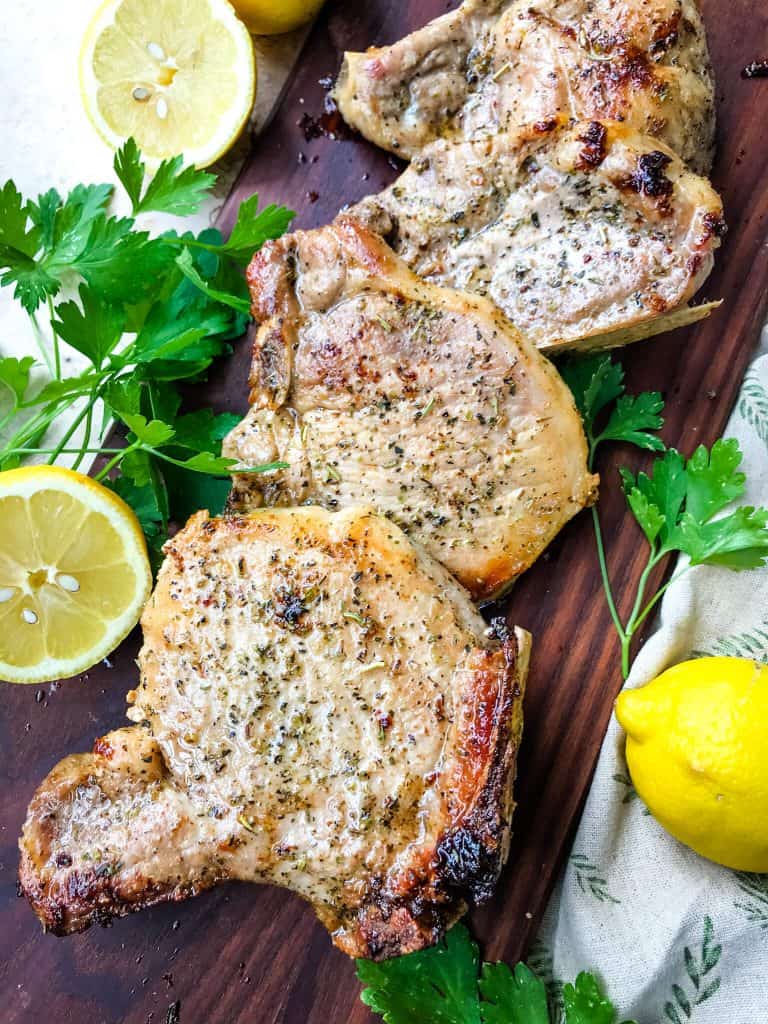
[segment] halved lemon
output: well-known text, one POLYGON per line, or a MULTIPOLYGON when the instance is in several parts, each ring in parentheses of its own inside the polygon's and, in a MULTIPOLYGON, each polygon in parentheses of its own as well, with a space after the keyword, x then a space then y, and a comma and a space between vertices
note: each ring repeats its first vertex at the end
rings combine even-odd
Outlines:
POLYGON ((81 91, 86 112, 101 136, 115 149, 132 135, 151 166, 172 155, 183 154, 186 162, 202 167, 211 164, 235 143, 253 108, 256 87, 255 58, 250 34, 227 0, 106 0, 95 14, 85 34, 80 56, 81 91))
POLYGON ((251 31, 257 34, 273 35, 292 31, 310 21, 322 7, 324 0, 233 0, 234 6, 251 31))
POLYGON ((33 466, 0 473, 0 680, 18 683, 35 683, 73 676, 89 668, 110 653, 134 627, 151 590, 152 578, 144 537, 134 513, 118 496, 84 475, 59 467, 33 466))

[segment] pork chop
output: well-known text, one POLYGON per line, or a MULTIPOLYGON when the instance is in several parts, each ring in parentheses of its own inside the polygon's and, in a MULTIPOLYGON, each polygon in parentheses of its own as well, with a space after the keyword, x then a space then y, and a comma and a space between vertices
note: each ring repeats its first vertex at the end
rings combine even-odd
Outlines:
POLYGON ((659 138, 695 170, 705 174, 711 166, 714 136, 713 80, 705 33, 697 0, 518 0, 512 4, 493 0, 467 0, 460 7, 392 45, 346 55, 334 94, 345 120, 377 144, 404 157, 415 157, 434 139, 455 136, 473 141, 485 134, 562 115, 576 120, 605 119, 622 121, 636 131, 659 138))
MULTIPOLYGON (((415 272, 436 283, 491 297, 521 331, 543 349, 606 347, 665 329, 669 323, 661 316, 684 307, 710 272, 724 227, 721 200, 706 180, 691 173, 674 153, 661 143, 615 122, 590 121, 572 125, 556 119, 467 141, 438 140, 427 147, 390 188, 361 202, 347 212, 382 235, 415 272)), ((709 311, 706 307, 688 312, 689 321, 709 311)))
POLYGON ((20 884, 46 928, 63 935, 162 901, 180 900, 227 879, 277 883, 308 899, 338 946, 350 955, 382 959, 431 945, 470 903, 488 898, 507 854, 515 761, 522 725, 521 704, 530 640, 523 630, 487 629, 462 587, 390 522, 360 507, 333 514, 314 508, 268 510, 218 520, 199 512, 169 544, 153 597, 144 612, 140 686, 129 697, 134 725, 99 738, 92 753, 69 756, 40 785, 30 805, 21 840, 20 884))
POLYGON ((587 469, 584 431, 571 394, 554 369, 489 301, 423 282, 377 237, 352 220, 339 219, 334 225, 265 244, 248 269, 254 316, 261 325, 254 344, 250 412, 224 442, 223 453, 249 465, 283 459, 289 468, 262 475, 242 474, 235 479, 235 502, 241 506, 317 503, 332 509, 366 502, 388 516, 453 573, 478 601, 498 596, 514 578, 531 565, 566 522, 594 498, 597 480, 587 469))

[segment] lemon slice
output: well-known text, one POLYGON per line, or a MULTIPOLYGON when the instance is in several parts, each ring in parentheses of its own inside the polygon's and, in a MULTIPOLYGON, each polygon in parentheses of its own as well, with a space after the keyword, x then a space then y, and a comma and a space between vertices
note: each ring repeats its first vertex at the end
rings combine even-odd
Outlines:
POLYGON ((133 628, 149 595, 152 579, 143 532, 133 512, 119 497, 91 479, 73 471, 57 467, 35 466, 0 473, 0 680, 18 683, 34 683, 73 676, 87 669, 111 652, 133 628))
POLYGON ((80 57, 81 90, 86 112, 101 136, 115 149, 132 135, 150 164, 181 153, 187 163, 206 167, 228 150, 238 137, 253 107, 256 81, 254 52, 250 34, 227 0, 106 0, 95 14, 85 34, 80 57))

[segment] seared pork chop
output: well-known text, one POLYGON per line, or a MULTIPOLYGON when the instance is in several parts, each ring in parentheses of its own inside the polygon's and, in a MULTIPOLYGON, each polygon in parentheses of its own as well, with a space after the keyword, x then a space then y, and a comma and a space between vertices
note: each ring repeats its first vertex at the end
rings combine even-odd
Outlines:
POLYGON ((402 156, 413 157, 436 138, 456 136, 469 139, 560 115, 578 120, 607 119, 622 121, 636 131, 659 138, 695 170, 706 174, 712 162, 714 129, 713 82, 705 34, 697 0, 518 0, 512 4, 491 0, 467 0, 460 7, 392 45, 346 55, 334 95, 345 119, 372 141, 402 156))
MULTIPOLYGON (((465 141, 432 142, 389 189, 358 204, 347 213, 381 234, 414 271, 435 283, 490 297, 538 347, 548 350, 610 346, 668 327, 661 315, 683 307, 709 274, 723 228, 721 201, 706 180, 688 171, 680 159, 665 146, 615 122, 592 121, 572 125, 554 120, 465 141)), ((692 310, 686 314, 694 320, 700 311, 692 310)))
POLYGON ((255 318, 260 324, 254 347, 250 412, 224 442, 223 453, 248 465, 280 459, 290 468, 262 475, 235 476, 235 503, 241 506, 316 503, 332 508, 369 503, 401 526, 455 575, 477 600, 496 596, 537 558, 563 525, 595 496, 596 479, 587 470, 585 437, 571 394, 554 369, 489 301, 426 283, 407 269, 385 244, 354 221, 341 219, 331 226, 266 243, 247 270, 255 318))
POLYGON ((315 508, 269 510, 217 520, 199 512, 169 544, 154 594, 144 612, 140 686, 129 697, 134 725, 99 738, 92 753, 68 756, 45 779, 31 802, 21 841, 21 886, 44 925, 60 935, 163 901, 180 900, 227 879, 274 883, 294 890, 310 902, 338 945, 350 955, 382 959, 431 945, 471 902, 488 898, 507 853, 515 760, 522 727, 521 696, 527 669, 529 638, 523 630, 487 630, 465 591, 392 523, 359 507, 334 514, 315 508))

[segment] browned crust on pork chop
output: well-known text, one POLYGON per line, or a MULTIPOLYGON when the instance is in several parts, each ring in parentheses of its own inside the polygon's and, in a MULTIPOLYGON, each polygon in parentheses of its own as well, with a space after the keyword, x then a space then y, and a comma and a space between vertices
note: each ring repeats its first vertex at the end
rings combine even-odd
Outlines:
POLYGON ((351 955, 382 959, 433 944, 470 903, 487 900, 507 854, 516 756, 522 728, 522 693, 528 666, 529 637, 522 630, 488 629, 463 590, 392 524, 362 508, 336 513, 308 508, 268 510, 216 520, 200 512, 167 546, 167 557, 145 614, 140 686, 129 696, 135 725, 97 739, 92 753, 68 756, 54 768, 33 797, 21 839, 20 885, 46 929, 65 935, 163 901, 181 900, 228 879, 280 884, 307 898, 340 947, 351 955))

